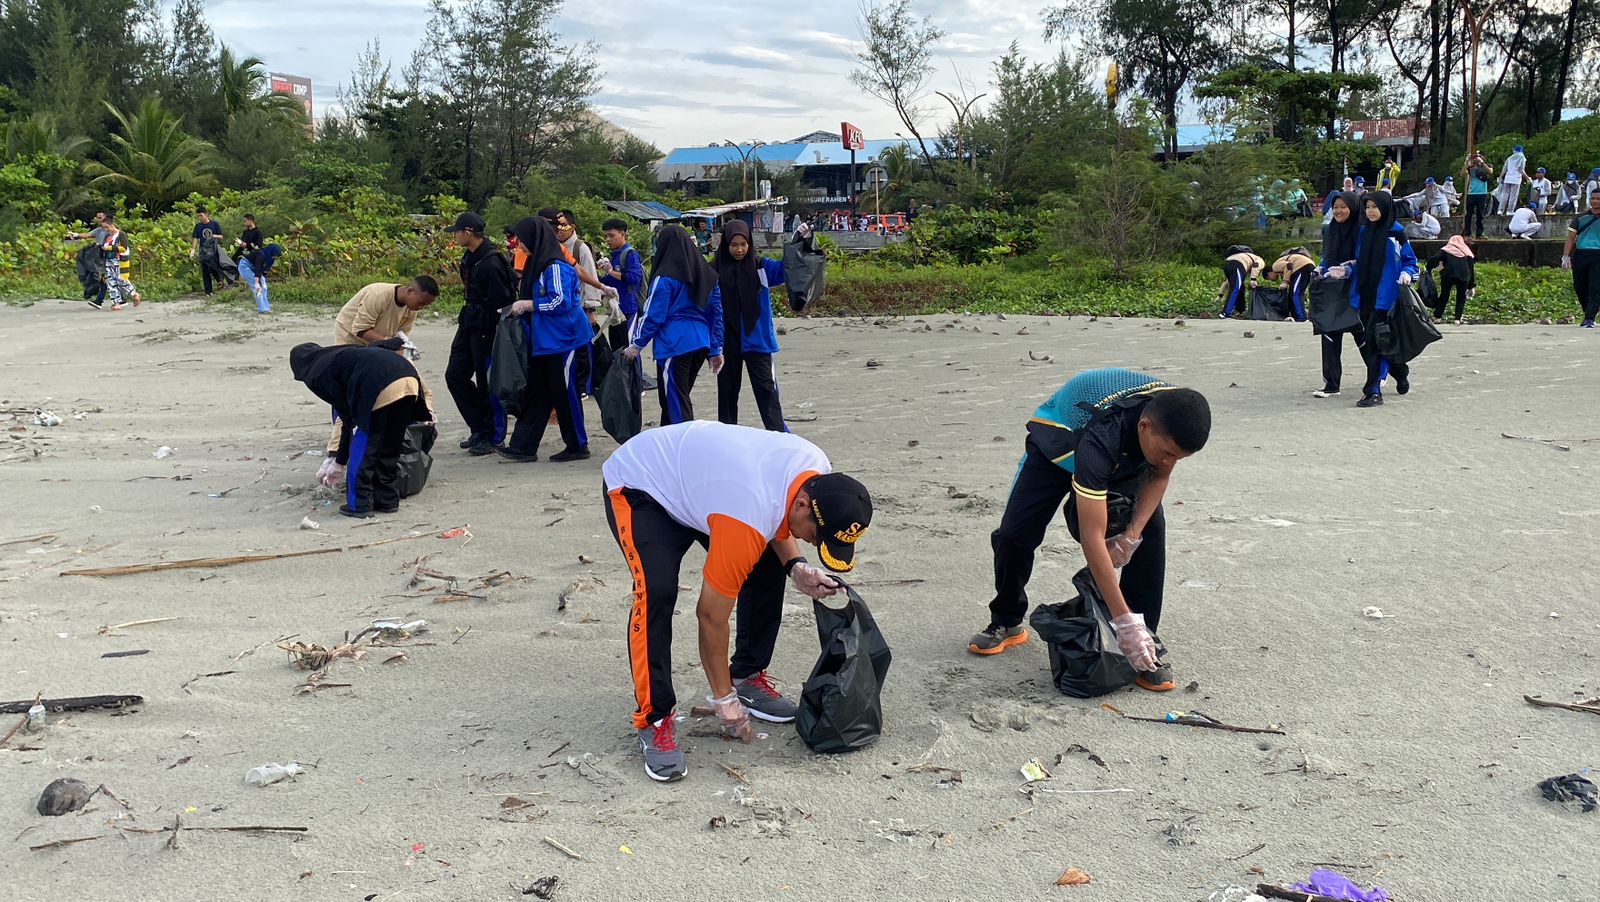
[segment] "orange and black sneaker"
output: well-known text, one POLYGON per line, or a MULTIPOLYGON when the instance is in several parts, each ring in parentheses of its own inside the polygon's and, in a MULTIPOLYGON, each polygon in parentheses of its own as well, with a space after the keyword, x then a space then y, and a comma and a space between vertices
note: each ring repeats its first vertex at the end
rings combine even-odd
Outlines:
POLYGON ((968 650, 974 654, 985 655, 993 655, 1001 653, 1007 648, 1025 643, 1028 635, 1025 627, 1021 625, 1010 627, 992 625, 985 630, 975 635, 969 643, 968 650))
POLYGON ((1172 678, 1170 667, 1159 662, 1154 671, 1137 673, 1135 682, 1140 688, 1154 692, 1167 692, 1175 689, 1176 685, 1172 678))

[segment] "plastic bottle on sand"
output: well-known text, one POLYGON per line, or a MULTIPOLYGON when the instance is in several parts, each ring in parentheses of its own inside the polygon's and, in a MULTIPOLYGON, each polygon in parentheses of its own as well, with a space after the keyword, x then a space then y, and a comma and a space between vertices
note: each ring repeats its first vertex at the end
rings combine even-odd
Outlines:
POLYGON ((292 762, 286 765, 275 763, 269 763, 252 769, 245 775, 245 783, 253 785, 264 786, 304 773, 303 768, 297 763, 292 762))

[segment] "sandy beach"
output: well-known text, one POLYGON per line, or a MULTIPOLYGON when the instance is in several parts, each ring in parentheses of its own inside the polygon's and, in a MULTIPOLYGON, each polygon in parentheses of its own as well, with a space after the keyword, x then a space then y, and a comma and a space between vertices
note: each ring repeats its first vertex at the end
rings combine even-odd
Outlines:
MULTIPOLYGON (((600 463, 613 448, 590 404, 594 459, 566 465, 469 458, 442 378, 454 321, 429 317, 413 334, 440 405, 441 437, 428 489, 377 521, 346 520, 315 482, 328 412, 287 370, 294 343, 332 340, 333 320, 177 302, 106 314, 63 301, 0 309, 3 523, 0 527, 0 697, 7 700, 123 693, 145 697, 135 711, 64 714, 0 747, 1 897, 19 900, 522 899, 539 878, 557 877, 554 899, 1066 899, 1189 902, 1232 884, 1293 883, 1323 864, 1407 902, 1600 899, 1600 818, 1542 800, 1538 781, 1600 765, 1600 717, 1527 705, 1524 693, 1570 703, 1600 695, 1595 549, 1600 536, 1600 421, 1593 408, 1600 339, 1574 327, 1454 327, 1414 365, 1414 391, 1359 411, 1360 359, 1347 345, 1343 396, 1318 401, 1318 342, 1305 324, 973 316, 787 321, 778 377, 791 426, 870 487, 877 507, 855 580, 893 648, 881 742, 852 756, 815 756, 783 725, 749 746, 722 741, 708 722, 683 723, 689 778, 657 786, 640 771, 624 633, 630 583, 600 506, 600 463), (1205 392, 1216 417, 1210 446, 1179 466, 1167 501, 1170 540, 1163 636, 1181 689, 1163 696, 1132 689, 1087 702, 1057 694, 1038 638, 993 660, 966 652, 992 591, 990 542, 1033 408, 1080 368, 1133 367, 1205 392), (277 642, 336 645, 381 618, 427 619, 427 631, 334 663, 313 689, 277 642), (108 577, 61 576, 64 570, 350 546, 393 539, 371 548, 231 566, 108 577), (44 818, 33 807, 46 783, 69 775, 112 791, 76 814, 44 818), (1185 709, 1286 735, 1249 735, 1119 719, 1100 702, 1141 717, 1185 709), (266 788, 244 783, 251 767, 294 760, 306 773, 266 788), (279 826, 304 832, 154 831, 182 827, 279 826), (1037 755, 1053 777, 1027 787, 1018 768, 1037 755), (1093 875, 1089 887, 1054 886, 1069 866, 1093 875), (61 425, 36 426, 33 408, 55 411, 61 425)), ((810 602, 791 590, 772 674, 796 695, 818 653, 810 602)), ((1029 592, 1036 603, 1064 600, 1083 557, 1058 522, 1041 552, 1029 592)), ((681 705, 703 697, 690 590, 680 598, 674 662, 681 705)), ((715 414, 715 382, 706 372, 694 395, 701 417, 715 414)), ((680 581, 697 590, 703 553, 692 550, 680 581)))

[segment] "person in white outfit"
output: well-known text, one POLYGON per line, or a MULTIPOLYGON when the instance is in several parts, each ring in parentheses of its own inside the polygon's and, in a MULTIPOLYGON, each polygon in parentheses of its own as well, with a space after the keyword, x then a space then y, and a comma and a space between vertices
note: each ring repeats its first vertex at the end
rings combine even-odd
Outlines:
POLYGON ((1408 233, 1414 238, 1427 239, 1435 239, 1439 237, 1441 230, 1440 221, 1428 211, 1419 209, 1415 214, 1413 220, 1408 229, 1408 233))
POLYGON ((1526 170, 1526 157, 1523 151, 1523 146, 1519 144, 1515 146, 1512 154, 1507 158, 1501 177, 1500 184, 1494 195, 1497 211, 1503 214, 1509 214, 1517 207, 1526 170))
POLYGON ((1547 168, 1539 167, 1529 185, 1528 202, 1540 213, 1549 212, 1553 197, 1554 187, 1547 175, 1547 168))
POLYGON ((1513 215, 1508 226, 1508 230, 1512 237, 1530 240, 1538 236, 1542 224, 1538 221, 1534 205, 1530 203, 1518 209, 1513 215))

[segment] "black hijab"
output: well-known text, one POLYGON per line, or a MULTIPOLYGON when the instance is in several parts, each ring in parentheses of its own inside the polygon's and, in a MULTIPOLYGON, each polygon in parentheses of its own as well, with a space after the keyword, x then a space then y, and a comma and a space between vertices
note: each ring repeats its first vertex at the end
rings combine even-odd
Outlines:
POLYGON ((1357 258, 1357 239, 1364 217, 1363 207, 1359 196, 1355 191, 1339 192, 1337 197, 1344 202, 1350 212, 1345 222, 1341 223, 1335 219, 1330 219, 1325 231, 1322 251, 1323 261, 1329 265, 1339 265, 1357 258))
MULTIPOLYGON (((558 261, 565 261, 566 257, 549 221, 540 217, 525 217, 513 226, 512 232, 528 256, 523 272, 521 289, 528 289, 535 284, 549 266, 558 261)), ((532 296, 531 290, 519 290, 519 298, 528 299, 532 296)))
POLYGON ((1376 191, 1363 198, 1363 207, 1361 211, 1363 231, 1357 255, 1357 275, 1356 288, 1362 298, 1374 297, 1381 281, 1387 264, 1387 240, 1392 237, 1405 242, 1404 232, 1392 233, 1396 222, 1396 208, 1393 199, 1386 191, 1376 191), (1367 220, 1364 208, 1365 203, 1375 203, 1381 214, 1381 218, 1375 222, 1367 220))
POLYGON ((715 267, 718 277, 725 321, 732 322, 737 317, 743 324, 743 332, 748 332, 756 327, 761 315, 760 292, 761 288, 759 255, 755 252, 749 226, 743 221, 735 220, 725 225, 715 258, 715 267), (750 249, 742 261, 734 258, 729 249, 729 244, 734 237, 744 237, 750 249))
MULTIPOLYGON (((347 345, 323 347, 310 342, 293 347, 290 356, 290 365, 295 379, 304 383, 319 398, 334 408, 341 418, 364 430, 370 429, 371 413, 379 395, 396 380, 409 377, 421 379, 412 363, 397 352, 404 344, 399 338, 391 338, 366 346, 347 345)), ((429 418, 420 394, 413 402, 416 408, 412 413, 417 421, 429 418)))
POLYGON ((708 306, 711 291, 718 285, 718 275, 700 254, 692 238, 680 225, 667 225, 658 232, 655 239, 655 248, 649 281, 653 282, 659 275, 669 277, 685 285, 696 307, 703 310, 708 306))

